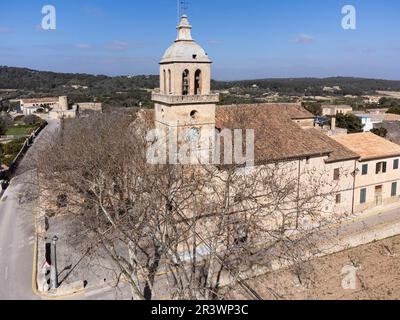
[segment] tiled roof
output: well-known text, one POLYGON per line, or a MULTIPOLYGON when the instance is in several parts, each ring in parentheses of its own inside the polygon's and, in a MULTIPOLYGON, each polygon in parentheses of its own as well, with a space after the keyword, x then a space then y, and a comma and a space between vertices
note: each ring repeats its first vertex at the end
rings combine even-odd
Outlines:
POLYGON ((270 110, 274 109, 275 112, 280 112, 284 113, 290 117, 290 118, 295 120, 298 119, 310 119, 315 118, 315 116, 304 108, 298 103, 266 103, 262 104, 258 104, 230 105, 223 106, 227 108, 241 106, 239 107, 246 106, 256 106, 260 108, 265 107, 269 108, 270 110))
POLYGON ((21 99, 21 102, 24 103, 55 103, 59 102, 59 98, 57 97, 48 97, 46 98, 25 99, 21 99))
POLYGON ((372 133, 358 133, 354 134, 350 134, 331 137, 336 141, 343 145, 360 156, 360 160, 363 161, 386 158, 400 156, 400 146, 387 140, 372 133))
POLYGON ((353 108, 349 105, 332 105, 326 104, 328 105, 322 105, 322 108, 328 108, 336 110, 337 109, 349 109, 349 110, 353 108))
POLYGON ((320 139, 327 146, 332 150, 332 152, 329 156, 329 158, 324 162, 329 163, 335 162, 354 159, 358 159, 360 156, 356 153, 347 148, 343 145, 339 143, 324 133, 323 131, 315 129, 309 129, 315 139, 320 139))
POLYGON ((304 112, 291 104, 255 104, 251 105, 241 105, 217 107, 216 114, 216 127, 220 129, 228 128, 231 129, 254 129, 255 137, 255 162, 265 162, 277 160, 286 160, 304 157, 323 155, 327 155, 333 151, 323 140, 315 137, 312 131, 302 129, 295 123, 291 119, 307 114, 307 111, 304 112))

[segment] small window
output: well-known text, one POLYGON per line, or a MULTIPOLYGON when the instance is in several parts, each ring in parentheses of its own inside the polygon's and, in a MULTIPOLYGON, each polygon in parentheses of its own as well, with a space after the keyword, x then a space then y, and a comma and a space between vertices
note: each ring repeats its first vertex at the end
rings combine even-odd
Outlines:
POLYGON ((190 91, 189 88, 189 70, 186 69, 183 73, 182 78, 182 95, 189 95, 190 91))
POLYGON ((393 169, 395 170, 399 169, 399 159, 395 159, 393 163, 393 169))
POLYGON ((197 59, 197 55, 195 53, 193 56, 193 59, 197 59))
POLYGON ((385 162, 380 162, 376 164, 376 174, 386 173, 387 169, 387 163, 385 162))
POLYGON ((339 180, 340 176, 340 170, 341 169, 338 168, 334 169, 334 180, 337 181, 339 180))
POLYGON ((362 175, 367 175, 368 173, 368 164, 364 164, 362 167, 362 175))
POLYGON ((191 110, 190 116, 192 119, 196 119, 198 116, 198 111, 194 110, 192 112, 191 110))
POLYGON ((368 189, 364 188, 360 190, 360 204, 366 203, 367 190, 368 189))
POLYGON ((336 204, 340 204, 341 202, 341 194, 337 194, 336 197, 336 204))
POLYGON ((393 197, 397 196, 397 182, 393 182, 391 188, 391 196, 393 197))

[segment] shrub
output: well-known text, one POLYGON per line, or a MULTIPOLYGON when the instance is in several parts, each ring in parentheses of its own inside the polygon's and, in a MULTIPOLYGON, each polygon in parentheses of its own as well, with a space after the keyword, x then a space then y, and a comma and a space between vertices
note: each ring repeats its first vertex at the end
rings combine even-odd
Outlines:
POLYGON ((24 120, 25 116, 23 115, 19 115, 14 118, 14 122, 19 122, 24 120))
POLYGON ((25 116, 25 119, 24 117, 23 122, 27 125, 32 125, 40 123, 42 121, 41 118, 35 115, 27 115, 29 116, 25 116))
POLYGON ((400 106, 393 106, 395 107, 390 107, 387 112, 389 114, 400 114, 400 106))
POLYGON ((4 154, 9 155, 17 155, 21 149, 24 143, 25 143, 25 139, 23 138, 21 139, 15 140, 3 145, 3 150, 4 154))
POLYGON ((364 124, 363 126, 361 119, 356 116, 352 114, 348 114, 344 115, 339 113, 336 117, 337 121, 337 127, 339 128, 343 128, 348 130, 348 133, 358 133, 363 131, 364 124))
POLYGON ((388 132, 386 128, 381 127, 379 128, 375 128, 370 131, 372 133, 381 137, 386 138, 388 132))
POLYGON ((0 136, 2 135, 6 135, 5 134, 7 130, 7 127, 4 122, 0 119, 0 136))

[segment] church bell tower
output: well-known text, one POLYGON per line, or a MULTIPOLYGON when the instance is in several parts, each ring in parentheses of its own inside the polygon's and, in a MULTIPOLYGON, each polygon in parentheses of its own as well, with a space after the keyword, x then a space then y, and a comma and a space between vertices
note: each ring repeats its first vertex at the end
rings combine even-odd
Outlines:
POLYGON ((160 63, 160 88, 152 93, 152 99, 155 104, 155 122, 156 128, 164 130, 170 134, 171 130, 177 134, 178 138, 178 143, 183 143, 187 141, 195 142, 208 153, 212 149, 214 138, 216 104, 219 100, 219 94, 211 94, 211 61, 203 48, 192 39, 191 32, 192 27, 189 23, 186 15, 183 15, 178 28, 178 33, 176 41, 167 49, 160 63), (208 147, 206 142, 211 142, 208 147))

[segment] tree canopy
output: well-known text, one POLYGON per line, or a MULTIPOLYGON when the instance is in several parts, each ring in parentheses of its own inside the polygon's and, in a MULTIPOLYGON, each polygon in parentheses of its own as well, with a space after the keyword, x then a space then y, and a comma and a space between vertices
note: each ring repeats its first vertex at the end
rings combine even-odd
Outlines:
POLYGON ((347 115, 342 114, 338 114, 336 117, 337 121, 337 127, 347 129, 349 134, 350 133, 356 133, 363 132, 363 128, 364 126, 360 118, 352 114, 345 114, 347 115))

